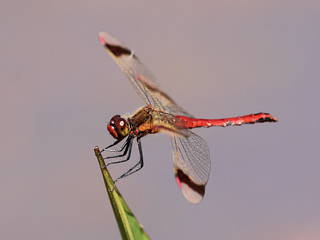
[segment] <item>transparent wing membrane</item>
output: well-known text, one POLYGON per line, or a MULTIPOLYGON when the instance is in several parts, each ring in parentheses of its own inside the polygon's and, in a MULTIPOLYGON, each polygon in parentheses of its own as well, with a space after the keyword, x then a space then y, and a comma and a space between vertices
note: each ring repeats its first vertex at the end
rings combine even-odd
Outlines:
POLYGON ((184 196, 191 202, 196 203, 200 201, 203 197, 205 190, 205 186, 208 181, 210 173, 211 166, 209 149, 204 139, 197 135, 191 131, 189 131, 189 137, 177 136, 173 136, 171 140, 173 149, 173 161, 176 178, 178 184, 181 189, 184 196))
POLYGON ((101 43, 105 47, 107 51, 119 66, 126 75, 132 84, 138 94, 144 101, 147 105, 150 104, 157 109, 165 111, 174 114, 179 114, 183 115, 190 116, 184 109, 175 103, 173 99, 169 97, 166 93, 159 88, 156 82, 156 79, 152 73, 143 65, 135 54, 130 49, 123 45, 117 40, 106 33, 99 33, 99 39, 101 43))

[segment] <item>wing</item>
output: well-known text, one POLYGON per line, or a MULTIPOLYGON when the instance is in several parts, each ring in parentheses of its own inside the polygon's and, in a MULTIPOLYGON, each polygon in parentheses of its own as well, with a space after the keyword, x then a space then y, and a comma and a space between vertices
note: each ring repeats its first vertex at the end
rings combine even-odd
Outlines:
POLYGON ((192 203, 197 203, 201 201, 205 193, 205 186, 209 178, 211 165, 209 149, 205 140, 191 131, 188 131, 190 136, 186 137, 175 135, 172 137, 173 155, 174 170, 177 183, 179 187, 180 187, 185 198, 192 203))
POLYGON ((113 59, 117 63, 120 68, 126 75, 132 84, 138 94, 144 101, 147 105, 150 104, 156 108, 170 113, 175 114, 190 116, 183 108, 179 106, 164 92, 157 86, 155 78, 151 72, 143 65, 135 54, 130 49, 123 45, 117 40, 108 34, 106 33, 99 33, 99 39, 100 43, 104 46, 106 50, 113 59))

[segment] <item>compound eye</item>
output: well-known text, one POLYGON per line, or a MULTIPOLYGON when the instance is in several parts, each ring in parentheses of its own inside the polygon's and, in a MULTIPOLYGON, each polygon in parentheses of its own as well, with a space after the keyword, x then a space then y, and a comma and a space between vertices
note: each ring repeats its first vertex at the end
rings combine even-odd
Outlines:
POLYGON ((107 124, 107 128, 109 132, 113 137, 117 139, 121 139, 128 135, 129 130, 128 125, 126 120, 120 117, 120 115, 114 115, 116 116, 112 117, 108 125, 107 124))
POLYGON ((119 118, 117 122, 116 121, 116 126, 117 128, 122 130, 126 128, 126 122, 123 118, 119 118))
POLYGON ((109 123, 109 125, 116 127, 117 127, 117 123, 119 120, 120 119, 121 119, 120 115, 116 115, 112 117, 109 123))

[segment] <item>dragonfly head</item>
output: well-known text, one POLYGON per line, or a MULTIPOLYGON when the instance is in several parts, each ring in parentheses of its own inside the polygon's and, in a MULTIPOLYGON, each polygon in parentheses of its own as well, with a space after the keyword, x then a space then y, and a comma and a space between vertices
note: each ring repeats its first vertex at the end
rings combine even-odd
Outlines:
POLYGON ((120 140, 127 136, 129 133, 129 128, 127 120, 123 118, 122 119, 120 115, 116 115, 112 117, 108 125, 107 124, 107 129, 109 132, 115 139, 120 140))

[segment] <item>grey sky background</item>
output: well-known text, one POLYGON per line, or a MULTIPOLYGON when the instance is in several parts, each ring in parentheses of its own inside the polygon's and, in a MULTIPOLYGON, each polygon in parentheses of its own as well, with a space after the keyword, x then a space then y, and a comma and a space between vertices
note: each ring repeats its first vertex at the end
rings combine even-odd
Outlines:
MULTIPOLYGON (((109 202, 106 198, 103 182, 93 151, 94 145, 105 146, 114 141, 105 130, 105 124, 113 115, 132 112, 143 104, 121 72, 99 44, 97 38, 98 31, 107 31, 132 48, 155 75, 164 90, 191 113, 197 116, 217 118, 264 111, 269 112, 280 119, 279 123, 225 128, 200 129, 195 131, 206 139, 210 147, 213 167, 205 198, 199 205, 191 205, 184 199, 173 178, 169 137, 161 134, 142 138, 145 161, 145 169, 121 182, 117 185, 152 239, 235 239, 314 240, 320 238, 319 107, 320 1, 271 0, 267 1, 240 0, 236 1, 134 1, 124 0, 58 1, 3 1, 0 10, 1 19, 0 50, 1 159, 0 178, 0 235, 4 239, 119 239, 120 237, 109 202)), ((130 163, 109 169, 117 177, 139 158, 135 147, 130 163)))

